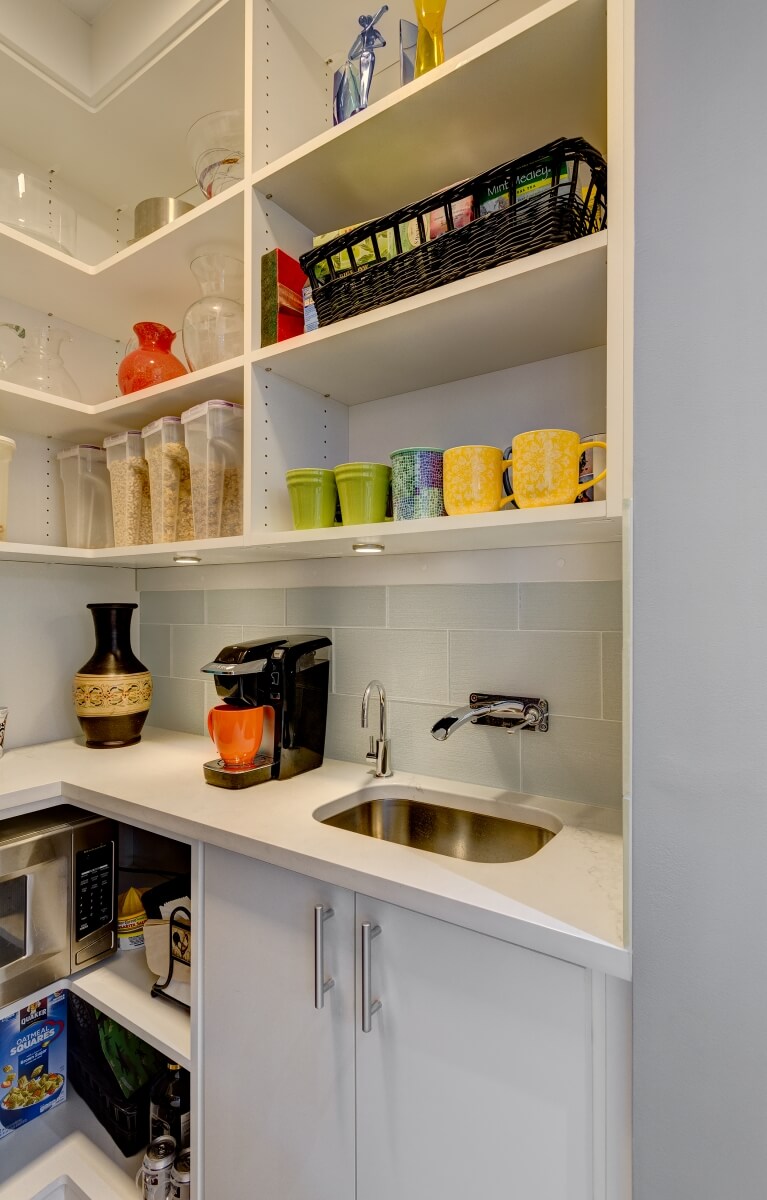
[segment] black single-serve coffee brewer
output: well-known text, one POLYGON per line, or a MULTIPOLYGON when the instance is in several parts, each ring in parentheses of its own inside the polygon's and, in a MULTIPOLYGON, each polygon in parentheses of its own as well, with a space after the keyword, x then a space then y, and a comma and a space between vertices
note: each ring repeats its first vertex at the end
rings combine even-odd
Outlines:
POLYGON ((274 779, 285 779, 321 766, 323 761, 330 671, 330 639, 324 636, 275 638, 269 641, 234 644, 223 648, 214 661, 201 668, 202 672, 213 675, 219 697, 234 709, 260 708, 264 710, 264 735, 260 748, 251 761, 233 766, 218 758, 204 764, 204 780, 216 786, 239 789, 274 779))

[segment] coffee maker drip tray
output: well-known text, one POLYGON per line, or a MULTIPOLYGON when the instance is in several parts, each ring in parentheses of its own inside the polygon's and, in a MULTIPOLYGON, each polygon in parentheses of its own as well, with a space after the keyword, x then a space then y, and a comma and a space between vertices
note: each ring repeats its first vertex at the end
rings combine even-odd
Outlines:
POLYGON ((211 760, 203 765, 204 777, 206 782, 215 786, 231 789, 241 789, 272 779, 274 762, 272 758, 259 754, 252 764, 239 767, 228 766, 220 759, 211 760))

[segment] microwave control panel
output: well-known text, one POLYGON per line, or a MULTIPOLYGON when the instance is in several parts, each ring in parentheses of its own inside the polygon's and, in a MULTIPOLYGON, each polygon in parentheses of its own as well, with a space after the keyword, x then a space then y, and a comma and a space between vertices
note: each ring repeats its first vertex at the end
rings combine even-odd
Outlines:
POLYGON ((107 841, 96 846, 78 850, 75 857, 75 891, 76 915, 75 936, 77 941, 81 941, 93 933, 111 924, 113 919, 114 869, 114 842, 107 841))

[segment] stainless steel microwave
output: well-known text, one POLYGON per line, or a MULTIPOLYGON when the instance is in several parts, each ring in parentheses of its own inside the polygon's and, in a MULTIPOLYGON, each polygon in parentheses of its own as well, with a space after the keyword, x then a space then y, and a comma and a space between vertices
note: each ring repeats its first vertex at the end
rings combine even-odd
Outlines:
POLYGON ((0 821, 0 1008, 89 966, 116 951, 117 823, 67 806, 58 807, 0 821))

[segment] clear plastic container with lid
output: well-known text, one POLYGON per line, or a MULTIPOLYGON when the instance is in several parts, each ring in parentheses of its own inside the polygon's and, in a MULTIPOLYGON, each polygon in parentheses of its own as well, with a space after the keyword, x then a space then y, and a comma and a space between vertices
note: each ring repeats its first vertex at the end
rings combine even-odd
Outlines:
POLYGON ((0 541, 6 540, 9 479, 10 464, 16 449, 16 442, 9 437, 0 436, 0 541))
POLYGON ((180 417, 162 417, 143 428, 142 434, 149 473, 153 543, 163 543, 189 540, 194 537, 189 459, 180 417))
POLYGON ((105 450, 91 445, 79 445, 60 452, 57 457, 64 488, 65 517, 68 547, 101 548, 114 546, 110 483, 105 450))
POLYGON ((115 546, 148 544, 152 543, 152 529, 148 463, 145 457, 141 431, 129 431, 106 438, 103 443, 110 478, 115 546))
POLYGON ((181 415, 190 460, 194 529, 195 537, 199 539, 242 534, 243 448, 243 406, 225 400, 211 399, 188 410, 181 415))

